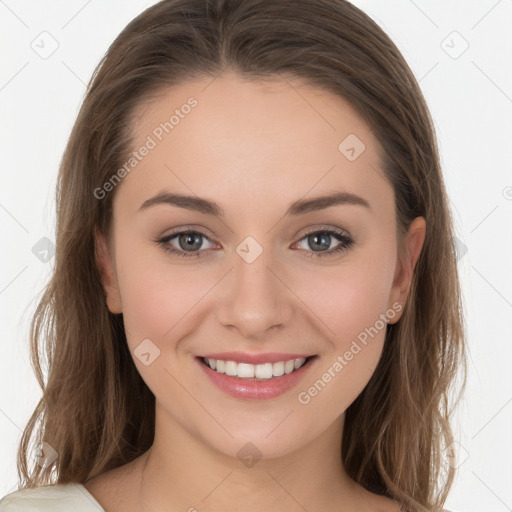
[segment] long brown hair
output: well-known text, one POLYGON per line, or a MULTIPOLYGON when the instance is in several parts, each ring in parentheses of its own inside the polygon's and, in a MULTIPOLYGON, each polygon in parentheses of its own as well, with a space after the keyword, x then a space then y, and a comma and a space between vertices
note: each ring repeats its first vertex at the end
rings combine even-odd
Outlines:
POLYGON ((399 500, 411 510, 432 510, 443 506, 456 471, 442 451, 453 442, 450 418, 451 389, 460 368, 464 369, 462 390, 465 384, 464 326, 451 215, 442 176, 434 126, 426 103, 412 72, 393 42, 371 18, 345 0, 163 0, 140 14, 118 36, 94 71, 60 166, 56 193, 57 215, 55 270, 41 297, 31 324, 31 358, 43 395, 25 428, 18 452, 19 488, 83 481, 133 460, 151 447, 154 434, 155 398, 138 373, 127 346, 122 316, 109 312, 95 256, 94 231, 109 234, 114 190, 100 201, 92 192, 103 186, 124 163, 131 149, 133 112, 147 99, 172 86, 199 77, 214 76, 229 69, 248 79, 298 78, 346 99, 370 125, 382 149, 382 171, 394 188, 399 241, 415 217, 424 216, 427 228, 424 245, 415 269, 412 285, 401 319, 388 330, 381 359, 368 385, 347 409, 341 455, 349 476, 370 491, 399 500), (34 434, 34 452, 46 443, 59 454, 51 467, 28 466, 29 444, 34 434), (42 370, 42 355, 47 357, 48 372, 46 384, 42 370))

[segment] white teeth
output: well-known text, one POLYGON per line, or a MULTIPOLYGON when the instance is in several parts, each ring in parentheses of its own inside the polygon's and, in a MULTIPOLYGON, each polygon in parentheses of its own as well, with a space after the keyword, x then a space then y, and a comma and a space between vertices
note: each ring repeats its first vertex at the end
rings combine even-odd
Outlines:
POLYGON ((294 369, 297 369, 301 367, 304 363, 305 362, 305 358, 294 359, 294 369))
POLYGON ((263 364, 255 365, 255 377, 257 378, 264 379, 268 379, 272 377, 273 375, 273 367, 272 363, 267 363, 263 364))
POLYGON ((274 376, 280 376, 284 375, 285 365, 285 363, 283 362, 275 362, 277 363, 273 363, 272 370, 272 372, 274 376))
POLYGON ((300 358, 273 363, 266 363, 255 365, 244 363, 237 363, 234 361, 229 361, 217 360, 209 358, 203 358, 203 360, 211 369, 220 373, 224 373, 229 376, 235 376, 243 378, 269 379, 273 377, 277 377, 290 373, 304 365, 306 358, 300 358))
POLYGON ((237 374, 239 377, 246 378, 253 378, 255 375, 255 369, 254 365, 242 363, 239 363, 237 369, 237 374))
POLYGON ((291 361, 286 361, 284 368, 285 373, 288 374, 292 372, 295 368, 295 361, 293 360, 289 360, 291 361))
POLYGON ((225 374, 229 376, 236 376, 237 374, 237 363, 233 361, 226 361, 225 364, 225 374))

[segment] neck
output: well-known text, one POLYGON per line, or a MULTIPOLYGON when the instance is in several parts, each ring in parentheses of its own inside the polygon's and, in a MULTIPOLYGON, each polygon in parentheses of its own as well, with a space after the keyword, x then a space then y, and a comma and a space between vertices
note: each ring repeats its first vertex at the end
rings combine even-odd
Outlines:
POLYGON ((279 512, 283 510, 308 510, 321 509, 325 511, 349 512, 367 510, 366 491, 347 476, 343 467, 341 456, 341 437, 343 428, 344 414, 339 418, 320 436, 296 450, 276 458, 265 458, 253 444, 238 443, 242 449, 237 457, 229 456, 214 449, 175 422, 169 422, 169 417, 157 406, 155 437, 153 446, 140 459, 140 510, 151 512, 158 510, 180 510, 194 512, 201 510, 211 510, 259 512, 263 509, 269 512, 279 512))

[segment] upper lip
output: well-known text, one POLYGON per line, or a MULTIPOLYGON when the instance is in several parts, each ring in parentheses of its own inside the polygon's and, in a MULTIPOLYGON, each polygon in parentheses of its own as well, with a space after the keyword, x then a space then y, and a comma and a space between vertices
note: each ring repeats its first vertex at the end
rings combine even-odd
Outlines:
POLYGON ((312 356, 312 354, 277 353, 252 353, 238 352, 227 352, 206 354, 197 357, 202 357, 212 359, 228 361, 233 361, 239 363, 253 364, 254 365, 268 363, 272 363, 302 358, 307 358, 312 356))

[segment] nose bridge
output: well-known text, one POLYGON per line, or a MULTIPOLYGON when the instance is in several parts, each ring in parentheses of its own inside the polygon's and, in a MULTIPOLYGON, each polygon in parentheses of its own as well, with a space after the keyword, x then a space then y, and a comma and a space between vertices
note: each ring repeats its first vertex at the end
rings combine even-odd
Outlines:
POLYGON ((248 236, 236 247, 236 251, 233 255, 233 269, 222 307, 218 314, 220 322, 226 326, 230 325, 238 328, 244 337, 257 337, 263 334, 270 328, 287 322, 291 313, 291 307, 286 292, 286 288, 275 275, 273 267, 277 267, 272 257, 273 253, 270 246, 269 237, 261 244, 254 237, 248 236))

